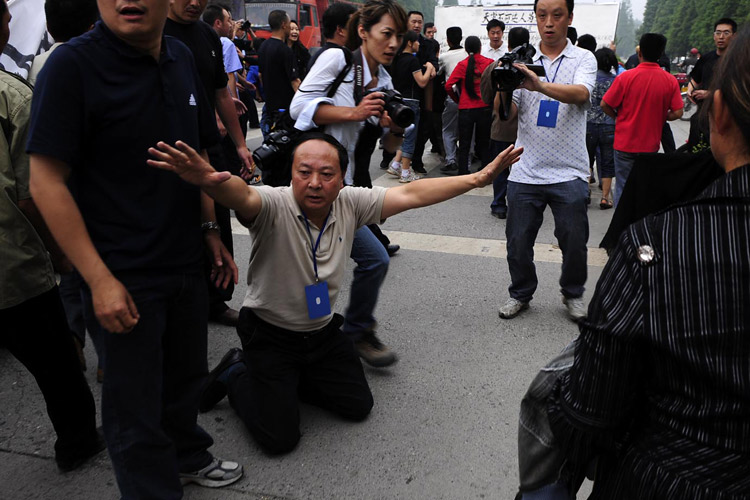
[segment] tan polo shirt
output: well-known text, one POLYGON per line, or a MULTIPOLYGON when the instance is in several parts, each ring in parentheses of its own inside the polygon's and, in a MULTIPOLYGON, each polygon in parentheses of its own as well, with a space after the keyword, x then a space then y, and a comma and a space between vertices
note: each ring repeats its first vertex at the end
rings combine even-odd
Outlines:
MULTIPOLYGON (((261 211, 249 229, 252 241, 248 274, 248 289, 243 305, 252 309, 256 315, 266 322, 285 329, 302 332, 321 329, 330 321, 333 314, 311 320, 308 315, 305 287, 316 282, 312 256, 312 247, 321 230, 310 221, 311 239, 307 232, 305 220, 289 186, 276 188, 264 186, 256 188, 261 197, 262 205, 261 211)), ((328 282, 330 305, 333 310, 350 255, 355 231, 363 225, 380 222, 386 189, 379 187, 372 188, 344 187, 334 202, 316 254, 319 280, 328 282)))
POLYGON ((0 71, 0 140, 0 310, 13 307, 52 289, 55 284, 53 269, 47 252, 37 232, 17 205, 19 201, 31 198, 29 190, 29 158, 25 150, 32 95, 29 85, 13 75, 0 71))

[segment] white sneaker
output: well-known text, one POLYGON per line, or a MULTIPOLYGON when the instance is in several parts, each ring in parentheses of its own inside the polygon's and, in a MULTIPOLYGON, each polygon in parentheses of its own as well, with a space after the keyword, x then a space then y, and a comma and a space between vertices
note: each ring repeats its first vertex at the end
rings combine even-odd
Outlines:
POLYGON ((402 167, 400 162, 397 162, 393 161, 387 170, 387 173, 396 177, 400 177, 401 175, 402 167))
POLYGON ((414 171, 410 169, 407 174, 408 175, 401 175, 399 179, 400 184, 401 183, 409 183, 413 181, 421 179, 422 177, 414 172, 414 171))
POLYGON ((565 304, 567 308, 567 312, 569 317, 572 321, 577 322, 587 317, 587 310, 586 305, 582 297, 574 298, 569 298, 563 297, 563 304, 565 304))
POLYGON ((205 487, 213 488, 217 488, 229 485, 239 480, 243 475, 243 468, 239 463, 230 461, 222 460, 214 457, 211 463, 202 469, 191 473, 180 473, 180 479, 182 486, 191 483, 195 483, 205 487))
POLYGON ((513 298, 509 298, 503 306, 499 310, 499 316, 504 319, 509 319, 513 318, 519 314, 522 310, 528 309, 529 306, 528 302, 522 302, 517 300, 513 298))

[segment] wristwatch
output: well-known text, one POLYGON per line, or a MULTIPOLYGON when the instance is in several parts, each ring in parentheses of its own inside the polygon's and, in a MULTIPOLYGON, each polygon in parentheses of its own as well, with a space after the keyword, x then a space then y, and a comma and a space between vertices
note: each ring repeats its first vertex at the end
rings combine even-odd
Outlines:
POLYGON ((212 230, 214 230, 220 233, 221 232, 219 224, 215 221, 209 221, 207 222, 203 222, 201 225, 201 230, 204 232, 212 230))

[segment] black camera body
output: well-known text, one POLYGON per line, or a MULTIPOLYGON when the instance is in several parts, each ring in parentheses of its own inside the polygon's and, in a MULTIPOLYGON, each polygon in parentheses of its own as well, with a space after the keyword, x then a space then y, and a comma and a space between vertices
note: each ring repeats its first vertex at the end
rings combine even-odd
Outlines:
POLYGON ((283 163, 288 156, 289 148, 295 140, 301 133, 295 129, 292 131, 282 127, 276 129, 269 133, 262 145, 254 150, 252 154, 253 160, 260 169, 264 171, 268 171, 278 168, 280 162, 283 163))
POLYGON ((492 70, 491 75, 492 83, 495 90, 502 92, 511 92, 520 86, 523 82, 525 77, 524 73, 514 66, 515 62, 525 64, 532 71, 539 76, 546 76, 543 65, 533 65, 533 57, 537 51, 533 47, 526 43, 515 48, 501 57, 498 66, 492 70))
POLYGON ((386 90, 374 90, 367 93, 378 92, 383 94, 382 98, 385 102, 384 109, 388 114, 392 121, 400 128, 406 128, 414 123, 415 115, 414 111, 405 103, 400 93, 392 89, 386 90))

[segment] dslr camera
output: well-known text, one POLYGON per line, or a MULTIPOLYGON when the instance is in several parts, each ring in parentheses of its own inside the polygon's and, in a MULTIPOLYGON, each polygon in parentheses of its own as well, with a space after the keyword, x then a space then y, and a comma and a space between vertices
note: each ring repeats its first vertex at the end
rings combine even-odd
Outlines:
POLYGON ((520 86, 523 82, 525 77, 524 73, 514 66, 515 63, 521 63, 525 65, 538 76, 546 76, 543 65, 534 65, 533 60, 536 50, 526 42, 501 57, 498 66, 492 70, 491 75, 492 84, 496 91, 505 92, 511 92, 520 86))
POLYGON ((388 114, 392 121, 400 128, 406 128, 414 123, 415 115, 414 111, 407 105, 405 103, 401 95, 397 91, 390 89, 386 90, 373 90, 366 93, 378 92, 383 94, 382 98, 385 102, 384 109, 388 114))
POLYGON ((290 146, 301 133, 295 129, 291 131, 281 127, 270 132, 260 147, 256 148, 252 154, 253 160, 258 167, 264 171, 272 170, 284 165, 288 158, 290 151, 290 146))

